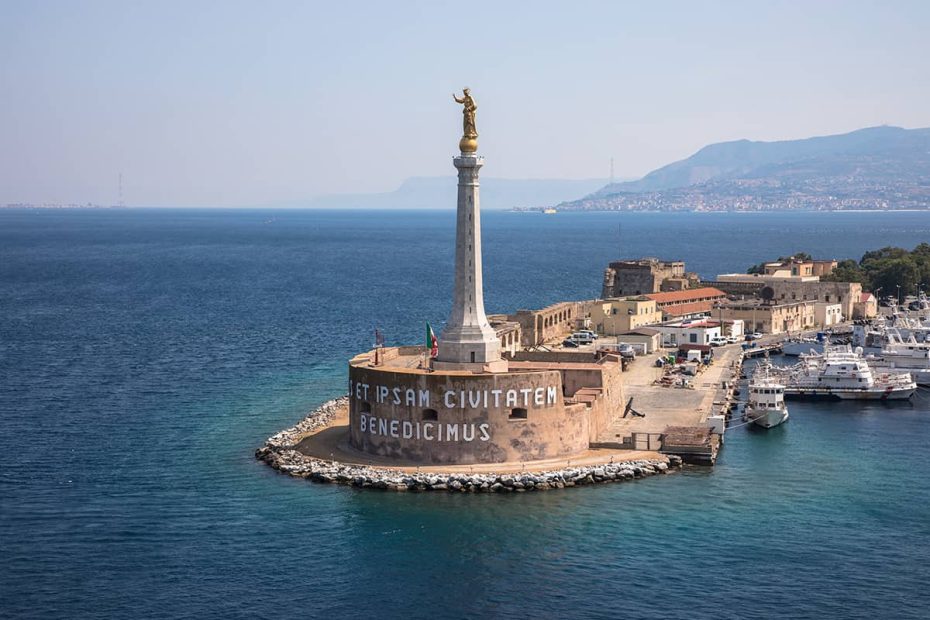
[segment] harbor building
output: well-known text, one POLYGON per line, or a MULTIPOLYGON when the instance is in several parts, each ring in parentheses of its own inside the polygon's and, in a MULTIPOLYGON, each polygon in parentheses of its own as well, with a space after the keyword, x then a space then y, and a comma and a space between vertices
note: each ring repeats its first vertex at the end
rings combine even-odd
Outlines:
POLYGON ((640 295, 668 291, 676 291, 694 287, 699 280, 696 274, 686 272, 684 261, 662 261, 656 258, 647 257, 635 260, 624 260, 611 262, 605 270, 601 298, 606 299, 640 295))
POLYGON ((723 335, 721 323, 708 319, 688 319, 668 322, 652 327, 661 334, 663 347, 676 347, 684 344, 703 345, 709 345, 713 339, 719 338, 723 335))
POLYGON ((680 291, 649 294, 645 296, 654 301, 664 320, 699 316, 710 313, 715 306, 726 299, 726 293, 714 287, 702 287, 694 289, 680 291))
POLYGON ((842 310, 842 305, 838 303, 820 302, 814 303, 815 321, 816 328, 828 328, 840 324, 843 320, 844 316, 842 310))
POLYGON ((803 259, 797 259, 793 257, 786 260, 770 262, 763 265, 763 274, 771 276, 814 276, 818 277, 829 275, 837 267, 837 261, 832 259, 825 260, 803 259))
POLYGON ((658 330, 652 327, 642 327, 617 335, 617 339, 618 343, 644 347, 645 353, 650 354, 658 350, 662 345, 662 333, 658 330))
POLYGON ((436 345, 380 348, 355 356, 349 363, 349 447, 362 455, 372 455, 399 465, 446 465, 515 463, 571 456, 587 451, 623 407, 622 366, 618 355, 577 352, 566 354, 530 349, 583 324, 590 302, 565 302, 535 311, 519 311, 514 315, 489 317, 485 315, 483 295, 479 172, 485 161, 478 153, 474 114, 477 107, 467 88, 457 102, 463 104, 463 134, 453 164, 458 172, 455 261, 451 311, 436 345))
POLYGON ((644 296, 618 299, 598 300, 592 303, 590 313, 591 326, 597 333, 610 336, 614 336, 632 331, 637 328, 662 322, 662 314, 654 300, 644 296))
POLYGON ((852 319, 870 319, 878 316, 878 300, 871 292, 862 292, 859 296, 859 300, 853 304, 852 319))
POLYGON ((750 274, 720 274, 715 281, 703 283, 733 296, 757 296, 762 294, 762 289, 771 288, 771 298, 783 302, 803 301, 837 303, 841 304, 843 315, 848 318, 854 316, 854 307, 862 293, 862 284, 854 282, 821 281, 818 275, 803 276, 750 274))
POLYGON ((806 301, 783 302, 777 301, 768 302, 761 300, 751 299, 742 301, 729 301, 720 303, 713 313, 726 320, 743 320, 747 330, 765 334, 777 334, 811 329, 817 326, 814 302, 806 301))

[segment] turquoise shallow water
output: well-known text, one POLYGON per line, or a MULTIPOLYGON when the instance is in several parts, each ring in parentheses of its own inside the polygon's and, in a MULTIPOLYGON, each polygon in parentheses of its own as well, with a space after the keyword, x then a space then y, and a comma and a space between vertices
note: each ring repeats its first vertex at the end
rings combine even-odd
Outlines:
MULTIPOLYGON (((766 433, 740 427, 729 434, 718 466, 627 484, 511 496, 394 495, 315 485, 277 475, 251 458, 254 447, 322 401, 345 391, 345 358, 371 344, 373 327, 380 325, 390 343, 419 341, 426 319, 439 326, 448 311, 454 213, 385 212, 129 211, 0 212, 0 616, 7 617, 450 617, 796 617, 927 618, 930 599, 930 483, 924 470, 930 402, 925 391, 906 404, 791 404, 791 422, 766 433)), ((732 270, 795 250, 849 257, 891 242, 908 247, 930 239, 930 214, 642 215, 486 213, 484 218, 487 310, 495 312, 596 295, 605 263, 621 254, 681 258, 704 276, 732 270)))

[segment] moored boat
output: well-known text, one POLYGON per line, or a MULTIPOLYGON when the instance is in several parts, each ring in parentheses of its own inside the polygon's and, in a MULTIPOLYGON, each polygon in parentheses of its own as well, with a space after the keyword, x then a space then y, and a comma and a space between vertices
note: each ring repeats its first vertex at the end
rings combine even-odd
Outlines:
POLYGON ((910 398, 918 387, 909 372, 894 372, 888 371, 874 372, 860 350, 853 350, 847 345, 825 347, 823 354, 802 355, 800 363, 789 367, 772 366, 768 371, 785 385, 785 396, 790 397, 823 397, 862 400, 898 400, 910 398))
POLYGON ((789 417, 788 411, 784 401, 785 386, 771 375, 767 364, 758 366, 748 387, 748 401, 744 408, 743 419, 763 428, 771 428, 785 422, 789 417))
POLYGON ((903 372, 909 372, 914 380, 919 385, 930 385, 930 342, 917 342, 912 335, 906 341, 896 328, 889 328, 885 335, 885 344, 880 353, 866 358, 872 368, 880 371, 903 372))

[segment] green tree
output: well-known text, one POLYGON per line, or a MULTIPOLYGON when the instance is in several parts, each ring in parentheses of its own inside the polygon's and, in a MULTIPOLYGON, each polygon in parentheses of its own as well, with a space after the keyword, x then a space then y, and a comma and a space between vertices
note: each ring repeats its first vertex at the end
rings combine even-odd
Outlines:
POLYGON ((846 282, 857 282, 862 284, 865 290, 869 290, 871 287, 870 277, 860 266, 854 259, 846 259, 838 262, 837 267, 828 275, 820 277, 823 281, 846 282))
POLYGON ((900 258, 892 258, 875 261, 871 261, 867 270, 872 272, 870 278, 873 286, 880 287, 889 294, 896 294, 899 285, 901 296, 915 294, 920 277, 920 271, 914 259, 908 256, 900 258))

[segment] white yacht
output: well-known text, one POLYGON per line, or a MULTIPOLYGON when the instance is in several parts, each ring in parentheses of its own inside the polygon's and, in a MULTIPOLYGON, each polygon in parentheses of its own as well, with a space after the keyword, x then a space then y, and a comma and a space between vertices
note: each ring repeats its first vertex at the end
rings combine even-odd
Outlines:
POLYGON ((782 344, 782 353, 786 356, 797 357, 804 354, 821 354, 824 349, 824 339, 800 337, 795 337, 785 340, 782 344))
POLYGON ((770 373, 785 385, 785 395, 791 397, 827 397, 843 399, 868 399, 897 400, 910 398, 918 387, 909 372, 891 372, 884 370, 874 373, 867 360, 863 357, 860 349, 854 350, 848 345, 825 347, 823 354, 802 355, 799 363, 790 367, 770 367, 770 373))
POLYGON ((748 388, 748 401, 744 408, 743 419, 765 428, 771 428, 785 422, 789 417, 788 411, 784 401, 785 391, 785 385, 778 381, 770 374, 768 365, 764 364, 757 367, 748 388))
POLYGON ((926 386, 930 384, 930 342, 917 342, 912 334, 906 341, 897 328, 888 328, 885 333, 884 346, 877 355, 871 355, 866 358, 870 366, 874 369, 884 371, 908 371, 917 384, 926 386))

